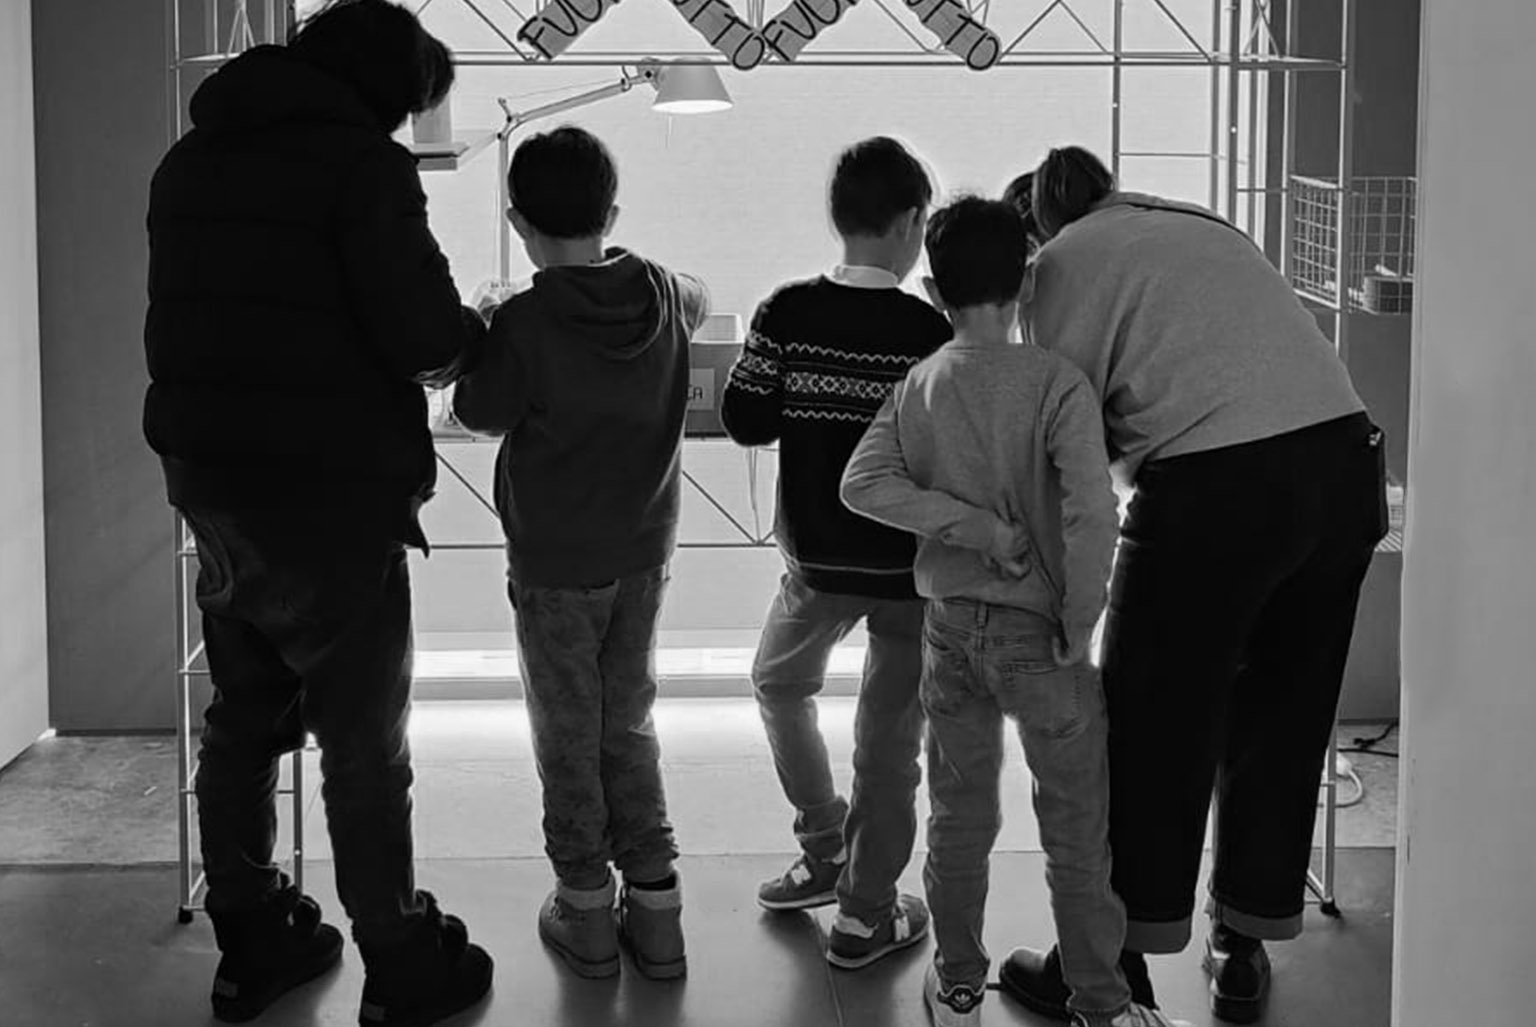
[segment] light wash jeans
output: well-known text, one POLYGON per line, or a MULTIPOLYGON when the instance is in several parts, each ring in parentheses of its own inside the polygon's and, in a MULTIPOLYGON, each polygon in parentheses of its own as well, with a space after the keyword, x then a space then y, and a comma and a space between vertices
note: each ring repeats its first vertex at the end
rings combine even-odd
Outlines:
POLYGON ((990 853, 1001 824, 999 792, 1005 715, 1016 719, 1034 786, 1033 794, 1064 974, 1071 991, 1070 1008, 1096 1019, 1123 1010, 1131 996, 1118 962, 1126 930, 1125 909, 1110 887, 1107 722, 1099 673, 1087 663, 1063 669, 1054 662, 1051 642, 1059 634, 1056 622, 1027 611, 964 600, 931 601, 926 617, 921 698, 928 721, 928 777, 932 809, 928 830, 929 853, 924 874, 937 946, 936 964, 946 984, 984 985, 991 964, 982 940, 990 853))
POLYGON ((797 811, 794 830, 804 852, 823 861, 833 859, 847 845, 848 859, 837 888, 840 911, 871 924, 890 914, 897 900, 896 882, 910 860, 916 833, 915 794, 921 778, 922 714, 917 692, 921 671, 923 601, 869 598, 820 592, 786 574, 769 611, 753 670, 753 685, 783 791, 797 811), (831 651, 862 619, 866 623, 869 645, 855 716, 854 773, 851 804, 836 793, 827 749, 817 723, 816 695, 822 688, 831 651))

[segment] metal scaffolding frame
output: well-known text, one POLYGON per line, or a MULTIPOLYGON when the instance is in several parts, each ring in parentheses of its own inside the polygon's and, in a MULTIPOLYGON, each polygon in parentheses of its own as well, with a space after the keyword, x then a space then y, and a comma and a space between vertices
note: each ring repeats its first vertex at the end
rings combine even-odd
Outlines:
MULTIPOLYGON (((1294 282, 1291 213, 1299 75, 1331 75, 1337 87, 1338 138, 1334 174, 1306 180, 1309 189, 1334 193, 1329 209, 1338 226, 1352 225, 1353 61, 1356 39, 1355 0, 1338 0, 1341 45, 1337 54, 1305 55, 1297 52, 1298 10, 1309 0, 1205 0, 1209 21, 1199 25, 1175 12, 1176 0, 1045 0, 1033 15, 1021 1, 961 0, 971 17, 1006 41, 997 67, 1108 70, 1111 79, 1110 166, 1118 177, 1126 161, 1142 158, 1204 159, 1209 165, 1208 206, 1242 227, 1278 256, 1279 268, 1294 282), (1124 148, 1126 74, 1134 69, 1207 69, 1210 77, 1209 146, 1202 152, 1130 151, 1124 148), (1155 11, 1181 42, 1173 49, 1138 49, 1127 46, 1127 9, 1138 6, 1155 11), (1083 48, 1066 50, 1040 45, 1045 25, 1064 20, 1076 27, 1083 48), (1108 41, 1091 26, 1108 10, 1108 41), (1283 117, 1273 126, 1270 98, 1278 95, 1283 117), (1283 212, 1276 223, 1271 220, 1275 202, 1283 212), (1279 164, 1278 182, 1271 179, 1271 165, 1279 164)), ((167 0, 168 96, 174 138, 180 134, 192 77, 205 74, 252 45, 284 42, 300 16, 336 0, 167 0)), ((578 42, 554 61, 545 61, 517 42, 517 27, 557 3, 549 0, 409 0, 418 13, 458 4, 499 41, 497 48, 455 50, 455 62, 463 67, 520 69, 528 73, 555 66, 627 67, 652 59, 728 65, 727 59, 705 44, 674 51, 596 49, 578 42)), ((196 556, 185 527, 177 518, 178 722, 181 761, 182 919, 190 919, 201 884, 191 876, 192 742, 190 683, 207 672, 200 646, 190 645, 187 561, 196 556)), ((895 26, 902 45, 838 50, 836 26, 828 29, 826 41, 811 44, 791 66, 885 69, 948 67, 972 75, 961 60, 919 33, 920 25, 898 0, 866 0, 858 16, 871 7, 895 26)), ((1351 269, 1356 234, 1342 227, 1311 248, 1310 260, 1333 265, 1329 288, 1304 290, 1305 299, 1332 317, 1335 342, 1343 356, 1348 353, 1351 269)), ((1339 916, 1334 894, 1338 792, 1336 739, 1331 740, 1323 783, 1324 827, 1322 866, 1308 881, 1325 914, 1339 916)), ((294 754, 295 871, 302 872, 302 754, 294 754)), ((743 21, 760 29, 770 15, 765 0, 744 0, 743 21)), ((664 0, 653 0, 659 17, 676 17, 664 0)), ((744 530, 748 546, 764 541, 744 530)), ((442 548, 478 548, 481 544, 448 544, 442 548)))

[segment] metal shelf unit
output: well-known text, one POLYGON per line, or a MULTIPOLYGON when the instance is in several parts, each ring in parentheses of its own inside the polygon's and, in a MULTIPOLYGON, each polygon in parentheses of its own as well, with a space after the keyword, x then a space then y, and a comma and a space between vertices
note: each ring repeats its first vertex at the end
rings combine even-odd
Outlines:
MULTIPOLYGON (((1305 279, 1304 265, 1337 269, 1332 301, 1301 291, 1335 314, 1335 341, 1342 355, 1348 352, 1348 276, 1341 270, 1355 267, 1358 244, 1353 232, 1335 231, 1320 243, 1294 240, 1291 223, 1297 195, 1316 186, 1294 174, 1298 76, 1330 76, 1337 87, 1338 125, 1337 160, 1328 177, 1335 182, 1352 182, 1353 69, 1356 35, 1356 0, 1337 0, 1341 42, 1338 53, 1303 55, 1296 45, 1299 8, 1309 0, 1226 0, 1208 0, 1198 21, 1173 11, 1170 0, 1040 0, 1039 5, 965 0, 970 16, 1006 40, 999 68, 1079 68, 1111 75, 1110 164, 1117 177, 1126 162, 1142 158, 1196 159, 1209 164, 1207 206, 1233 221, 1277 254, 1279 267, 1292 282, 1305 279), (1210 78, 1208 147, 1202 152, 1132 151, 1125 147, 1126 74, 1152 68, 1207 70, 1210 78), (1127 45, 1129 8, 1154 10, 1175 32, 1172 47, 1138 48, 1127 45), (1082 48, 1069 50, 1043 45, 1044 26, 1069 22, 1080 32, 1082 48), (1268 98, 1278 95, 1285 115, 1274 125, 1268 98), (1271 175, 1271 155, 1278 155, 1278 175, 1271 175)), ((193 81, 255 43, 282 42, 298 15, 322 5, 318 0, 167 0, 169 101, 177 135, 193 81)), ((543 61, 516 40, 517 26, 552 4, 550 0, 411 0, 417 11, 457 5, 488 29, 500 46, 456 51, 455 62, 464 67, 503 68, 522 77, 557 65, 620 68, 653 58, 725 65, 725 58, 705 45, 672 51, 597 49, 577 43, 553 62, 543 61)), ((837 50, 835 31, 828 29, 830 45, 811 44, 793 66, 884 69, 951 68, 958 74, 977 74, 920 32, 915 19, 898 0, 868 0, 857 15, 872 9, 899 29, 901 45, 837 50)), ((1323 787, 1324 831, 1322 865, 1309 882, 1326 914, 1338 916, 1334 895, 1338 784, 1336 741, 1331 741, 1323 787)), ((1354 224, 1354 191, 1336 189, 1335 223, 1354 224)), ((768 16, 765 0, 746 0, 743 21, 760 28, 768 16)), ((746 546, 767 541, 742 528, 746 546)), ((677 17, 657 0, 657 18, 677 17)), ((179 623, 185 623, 186 608, 178 604, 179 623)))

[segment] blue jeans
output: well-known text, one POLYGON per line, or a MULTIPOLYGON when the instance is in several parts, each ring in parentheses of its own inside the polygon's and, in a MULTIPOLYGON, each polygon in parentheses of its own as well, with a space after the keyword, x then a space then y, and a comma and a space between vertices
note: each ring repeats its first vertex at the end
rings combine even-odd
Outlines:
POLYGON ((515 612, 526 699, 538 772, 543 786, 545 850, 561 883, 582 891, 604 886, 611 861, 629 881, 652 882, 668 877, 678 853, 666 808, 659 744, 651 712, 656 698, 655 647, 658 621, 668 579, 664 567, 591 588, 545 587, 511 581, 508 590, 515 612))
POLYGON ((1072 1010, 1095 1016, 1119 1013, 1129 1002, 1130 992, 1118 964, 1126 927, 1124 908, 1110 888, 1109 793, 1106 714, 1098 672, 1087 663, 1064 669, 1055 663, 1051 644, 1060 632, 1054 621, 1023 610, 963 600, 935 600, 927 608, 921 697, 928 720, 928 776, 932 807, 925 877, 937 946, 936 964, 945 983, 983 985, 991 964, 982 940, 990 852, 1001 824, 999 793, 1005 716, 1015 717, 1034 784, 1034 805, 1046 859, 1046 876, 1072 1010))
POLYGON ((897 899, 896 883, 910 859, 916 832, 915 794, 920 781, 921 711, 917 693, 921 667, 922 601, 880 599, 820 592, 786 574, 768 614, 751 677, 781 785, 796 812, 794 831, 804 852, 827 861, 847 847, 848 861, 837 885, 840 910, 871 924, 890 913, 897 899), (855 715, 854 775, 851 804, 836 792, 826 747, 817 723, 816 694, 822 689, 830 652, 863 619, 870 643, 855 715))

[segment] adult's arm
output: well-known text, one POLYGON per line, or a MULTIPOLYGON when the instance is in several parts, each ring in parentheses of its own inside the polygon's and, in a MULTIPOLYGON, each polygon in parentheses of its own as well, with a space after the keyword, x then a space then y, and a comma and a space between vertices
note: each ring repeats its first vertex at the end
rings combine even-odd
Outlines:
POLYGON ((358 162, 343 189, 339 222, 339 242, 343 283, 349 305, 361 329, 362 340, 397 377, 428 386, 441 387, 453 382, 476 357, 486 329, 482 317, 462 304, 446 260, 428 226, 425 196, 414 161, 405 149, 392 145, 373 152, 358 162))

